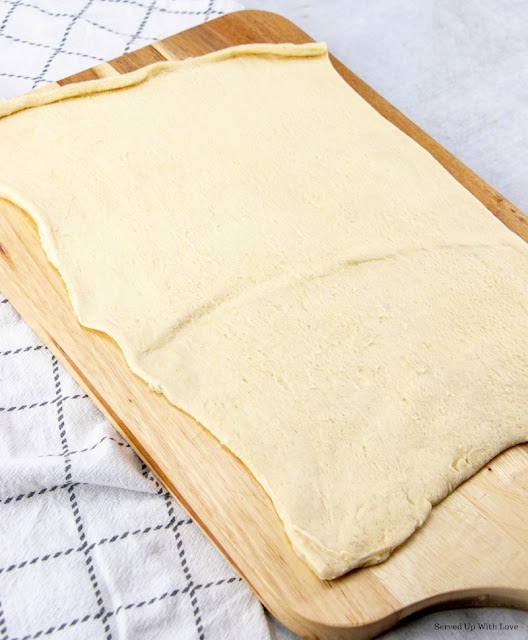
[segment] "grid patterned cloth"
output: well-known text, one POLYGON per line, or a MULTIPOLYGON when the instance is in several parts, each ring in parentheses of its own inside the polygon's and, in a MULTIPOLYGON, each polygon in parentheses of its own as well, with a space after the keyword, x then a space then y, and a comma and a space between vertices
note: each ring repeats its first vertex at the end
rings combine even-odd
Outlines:
MULTIPOLYGON (((248 638, 253 640, 293 637, 267 616, 256 598, 97 409, 1 294, 0 299, 0 640, 41 638, 134 639, 222 640, 248 638)), ((75 72, 239 7, 229 0, 53 0, 0 0, 0 97, 7 98, 75 72)))
POLYGON ((201 23, 242 6, 231 0, 5 0, 0 0, 0 99, 18 95, 42 84, 63 78, 89 67, 201 23))

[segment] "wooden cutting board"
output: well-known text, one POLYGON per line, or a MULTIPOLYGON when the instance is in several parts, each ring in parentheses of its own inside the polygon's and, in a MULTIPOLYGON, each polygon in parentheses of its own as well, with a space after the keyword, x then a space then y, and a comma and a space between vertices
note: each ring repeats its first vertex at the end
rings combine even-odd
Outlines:
MULTIPOLYGON (((497 457, 438 506, 422 528, 381 565, 359 570, 333 582, 319 581, 292 550, 269 498, 243 465, 208 432, 187 415, 179 411, 130 372, 117 345, 104 334, 82 328, 76 320, 60 276, 48 262, 40 246, 35 225, 26 213, 5 201, 0 201, 0 287, 10 301, 210 538, 266 606, 284 624, 305 638, 350 639, 370 638, 411 614, 450 606, 495 605, 528 608, 528 445, 518 446, 497 457)), ((256 42, 308 42, 312 39, 284 18, 264 11, 243 11, 220 18, 59 82, 64 84, 128 72, 153 62, 195 56, 233 45, 256 42)), ((344 79, 383 115, 429 150, 454 176, 510 228, 528 241, 528 219, 336 60, 332 61, 344 79)))

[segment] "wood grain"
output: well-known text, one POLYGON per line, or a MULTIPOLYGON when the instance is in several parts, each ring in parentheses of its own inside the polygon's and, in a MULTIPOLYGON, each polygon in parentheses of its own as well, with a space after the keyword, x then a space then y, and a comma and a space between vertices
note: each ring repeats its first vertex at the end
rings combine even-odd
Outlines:
MULTIPOLYGON (((319 581, 292 550, 270 500, 245 467, 205 429, 154 392, 128 369, 120 349, 107 335, 80 327, 75 317, 61 278, 44 256, 32 218, 13 205, 0 200, 0 288, 46 344, 241 575, 269 610, 297 634, 312 639, 365 639, 374 636, 410 614, 449 606, 502 605, 528 609, 528 448, 525 444, 504 452, 437 506, 423 527, 382 564, 359 570, 333 582, 319 581)), ((158 60, 186 58, 237 44, 256 42, 308 42, 312 39, 283 17, 261 11, 244 11, 225 16, 59 82, 63 84, 128 72, 158 60)), ((528 223, 524 215, 334 58, 335 69, 379 112, 431 152, 446 169, 511 229, 528 241, 528 223)))

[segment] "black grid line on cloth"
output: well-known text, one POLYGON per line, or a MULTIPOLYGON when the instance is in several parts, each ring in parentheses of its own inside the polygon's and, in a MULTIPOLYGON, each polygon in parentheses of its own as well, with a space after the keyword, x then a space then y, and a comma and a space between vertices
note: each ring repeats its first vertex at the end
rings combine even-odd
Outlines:
MULTIPOLYGON (((70 485, 67 490, 69 495, 70 503, 77 528, 81 544, 84 548, 85 563, 88 571, 89 578, 93 588, 97 604, 100 609, 101 615, 104 615, 105 608, 101 592, 99 588, 92 557, 87 549, 87 544, 86 537, 77 499, 74 486, 70 485)), ((57 358, 53 354, 52 358, 53 366, 53 374, 57 398, 59 399, 56 404, 57 408, 57 418, 63 452, 68 453, 69 450, 65 424, 61 396, 61 387, 59 367, 57 358)), ((71 463, 71 458, 67 455, 65 457, 65 476, 66 482, 70 482, 72 478, 71 463)), ((103 624, 104 630, 106 634, 106 640, 111 640, 110 626, 107 624, 103 624)))
MULTIPOLYGON (((155 6, 155 11, 161 12, 174 15, 204 15, 208 12, 210 14, 224 15, 223 11, 212 9, 209 12, 207 9, 202 11, 184 10, 168 9, 164 7, 155 6)), ((99 0, 99 2, 105 2, 111 4, 120 4, 133 5, 147 9, 149 5, 138 1, 139 0, 99 0)), ((6 0, 10 2, 15 0, 6 0)))
POLYGON ((99 0, 100 2, 104 2, 116 4, 122 4, 133 5, 141 7, 147 9, 149 5, 138 1, 139 0, 99 0))
MULTIPOLYGON (((19 74, 8 73, 0 72, 0 77, 13 78, 25 80, 35 80, 35 76, 27 76, 19 74)), ((3 303, 8 302, 7 300, 2 300, 0 303, 3 303)))
MULTIPOLYGON (((185 553, 180 531, 179 526, 175 526, 173 530, 181 566, 187 583, 186 590, 188 589, 188 593, 191 601, 191 606, 193 610, 193 616, 195 623, 199 640, 205 640, 205 637, 200 610, 196 593, 197 588, 194 584, 185 553)), ((168 514, 172 521, 174 518, 174 509, 171 494, 167 491, 165 491, 159 482, 154 476, 145 463, 142 463, 142 474, 152 482, 158 488, 158 493, 163 495, 168 514)))
POLYGON ((0 34, 3 34, 3 32, 9 21, 9 20, 15 9, 19 4, 19 2, 14 2, 11 6, 9 10, 7 12, 1 24, 0 25, 0 34))
POLYGON ((170 493, 165 489, 152 473, 147 465, 143 462, 141 462, 141 472, 144 477, 155 485, 157 494, 170 497, 170 493))
MULTIPOLYGON (((158 596, 155 596, 150 599, 118 606, 115 610, 109 611, 106 615, 107 619, 114 617, 122 613, 132 609, 137 609, 157 603, 169 598, 187 594, 190 588, 189 584, 182 589, 175 589, 171 591, 167 591, 158 596)), ((49 627, 46 629, 42 629, 32 634, 17 638, 11 638, 11 640, 34 640, 45 635, 49 635, 86 622, 90 620, 97 620, 101 618, 101 612, 87 615, 82 618, 76 618, 68 622, 64 622, 59 625, 49 627)), ((221 579, 215 582, 211 582, 194 586, 194 590, 208 589, 214 587, 231 584, 235 582, 241 582, 241 577, 233 577, 226 579, 221 579)))
POLYGON ((8 638, 7 629, 7 625, 4 612, 3 611, 3 607, 1 601, 0 602, 0 628, 1 640, 7 640, 8 638))
POLYGON ((8 412, 19 411, 29 409, 33 409, 38 407, 42 407, 47 405, 61 403, 67 400, 85 399, 89 397, 87 394, 73 394, 75 395, 57 397, 51 400, 45 401, 38 403, 26 404, 17 406, 7 407, 0 407, 0 412, 8 412))
POLYGON ((135 33, 131 37, 128 41, 124 49, 124 53, 129 53, 130 49, 134 43, 140 36, 142 31, 146 24, 146 23, 150 16, 156 4, 156 0, 153 0, 147 9, 135 33))
MULTIPOLYGON (((0 353, 0 357, 1 356, 15 355, 19 353, 23 353, 34 350, 35 351, 42 349, 47 349, 47 346, 40 344, 42 345, 33 345, 25 347, 20 347, 13 350, 8 350, 0 353)), ((0 74, 1 76, 5 74, 0 74)))
POLYGON ((65 13, 53 12, 34 4, 19 0, 3 0, 3 2, 8 4, 17 5, 21 7, 30 8, 41 12, 51 17, 73 17, 74 14, 70 13, 65 13))
POLYGON ((209 0, 209 2, 208 6, 205 11, 204 14, 205 15, 204 22, 207 22, 211 16, 211 14, 213 10, 214 0, 209 0))
MULTIPOLYGON (((181 536, 181 531, 175 529, 174 531, 176 544, 179 555, 180 561, 185 577, 188 581, 189 590, 188 594, 191 601, 191 606, 193 610, 193 615, 199 639, 200 640, 205 640, 205 635, 198 600, 196 593, 197 589, 192 578, 192 574, 189 567, 185 553, 185 550, 181 536)), ((165 498, 166 505, 169 513, 173 512, 172 500, 170 496, 165 498)))
POLYGON ((36 557, 30 560, 26 560, 19 563, 0 568, 0 574, 12 572, 12 571, 36 564, 40 562, 44 562, 61 557, 62 556, 67 556, 75 552, 79 552, 83 551, 85 547, 82 546, 78 547, 72 547, 67 549, 63 551, 58 551, 54 553, 45 554, 45 555, 36 557))
MULTIPOLYGON (((3 0, 5 3, 17 5, 28 8, 34 9, 51 17, 74 17, 73 13, 66 13, 54 12, 34 4, 28 2, 17 0, 3 0)), ((167 9, 169 8, 156 6, 154 11, 174 15, 204 15, 206 10, 202 11, 167 9)), ((117 35, 130 35, 114 31, 109 28, 92 21, 86 17, 82 17, 81 20, 98 27, 109 31, 117 35)), ((107 0, 109 2, 120 3, 124 3, 128 5, 133 5, 140 6, 144 8, 148 6, 139 2, 134 2, 130 0, 107 0)), ((213 9, 208 13, 221 15, 225 12, 213 9)), ((142 35, 138 37, 148 39, 142 35)), ((106 0, 99 0, 101 2, 106 0)))
MULTIPOLYGON (((115 35, 125 37, 130 37, 129 33, 118 31, 104 25, 98 23, 85 17, 81 17, 81 21, 96 27, 97 28, 115 35)), ((144 36, 138 35, 137 34, 136 39, 144 40, 146 41, 151 39, 144 36)))
POLYGON ((155 6, 155 11, 175 15, 208 15, 212 14, 223 15, 225 12, 212 9, 210 11, 206 9, 202 11, 182 10, 173 10, 167 9, 163 7, 159 7, 155 6))
MULTIPOLYGON (((191 606, 199 640, 205 640, 205 635, 198 600, 196 593, 197 588, 193 581, 191 572, 185 555, 185 551, 179 527, 175 526, 173 531, 180 562, 187 584, 185 588, 191 601, 191 606)), ((162 493, 169 517, 174 520, 174 509, 171 494, 167 491, 163 492, 161 485, 153 476, 147 466, 143 464, 142 469, 143 475, 152 481, 158 488, 158 493, 162 493)))
MULTIPOLYGON (((58 490, 65 489, 71 486, 77 486, 84 483, 78 483, 67 482, 67 483, 51 486, 53 487, 46 487, 36 490, 3 499, 0 499, 0 504, 8 504, 12 502, 17 502, 22 500, 31 498, 36 495, 39 496, 45 493, 50 493, 58 490)), ((0 568, 0 572, 2 571, 0 568)))
MULTIPOLYGON (((62 52, 67 54, 87 58, 96 61, 103 61, 104 59, 98 56, 95 56, 90 54, 73 52, 62 48, 60 50, 51 45, 30 41, 6 34, 3 34, 3 38, 22 44, 28 45, 53 51, 55 55, 62 52)), ((44 75, 47 69, 42 72, 42 75, 44 75)))
MULTIPOLYGON (((69 451, 68 455, 73 455, 83 453, 94 450, 96 448, 104 442, 108 440, 112 441, 117 445, 123 447, 132 449, 131 447, 127 442, 121 441, 109 435, 104 435, 99 441, 92 445, 85 448, 79 450, 69 451)), ((66 454, 63 452, 55 454, 45 454, 36 456, 40 458, 57 457, 64 457, 66 454)))
MULTIPOLYGON (((26 560, 4 567, 0 567, 0 574, 7 573, 41 562, 46 562, 63 556, 67 556, 73 553, 90 552, 96 547, 110 544, 125 539, 130 536, 138 536, 172 528, 174 524, 174 518, 167 523, 151 526, 141 529, 137 529, 133 531, 128 531, 108 537, 103 538, 96 542, 92 543, 88 546, 84 543, 79 546, 66 549, 38 556, 30 560, 26 560)), ((190 525, 194 523, 189 519, 182 519, 176 523, 176 529, 184 525, 190 525)))
POLYGON ((44 78, 53 61, 59 53, 63 52, 63 47, 68 37, 71 30, 76 22, 89 7, 93 2, 93 0, 88 0, 80 11, 72 17, 72 19, 66 28, 58 47, 54 49, 53 53, 45 64, 41 74, 34 80, 33 88, 35 88, 44 78))

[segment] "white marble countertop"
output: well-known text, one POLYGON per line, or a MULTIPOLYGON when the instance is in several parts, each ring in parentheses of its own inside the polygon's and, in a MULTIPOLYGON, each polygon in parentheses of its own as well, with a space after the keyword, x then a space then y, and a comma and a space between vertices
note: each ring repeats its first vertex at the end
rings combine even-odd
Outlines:
MULTIPOLYGON (((315 39, 325 41, 330 51, 348 67, 520 209, 528 214, 528 3, 521 0, 350 0, 244 0, 245 8, 272 11, 287 17, 315 39)), ((462 609, 428 615, 394 629, 383 636, 384 640, 448 640, 461 638, 524 640, 528 639, 528 613, 514 610, 485 608, 481 609, 462 609), (500 631, 501 623, 519 625, 516 631, 500 631), (448 628, 460 624, 460 629, 448 628)), ((282 640, 297 637, 278 627, 276 636, 282 640)))

